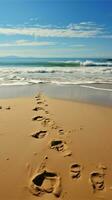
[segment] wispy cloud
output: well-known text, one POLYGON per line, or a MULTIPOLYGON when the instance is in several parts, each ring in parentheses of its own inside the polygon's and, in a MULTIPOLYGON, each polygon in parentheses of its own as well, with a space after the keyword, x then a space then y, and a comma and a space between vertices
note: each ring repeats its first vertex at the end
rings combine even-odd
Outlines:
POLYGON ((28 26, 24 24, 24 26, 8 27, 1 27, 0 30, 0 34, 3 35, 22 35, 36 37, 54 37, 77 38, 92 38, 96 37, 100 38, 112 38, 112 34, 111 32, 107 32, 105 27, 102 25, 97 25, 96 23, 92 22, 82 22, 78 24, 74 24, 72 23, 65 27, 61 27, 49 25, 45 25, 43 26, 39 24, 28 25, 28 26))
POLYGON ((35 25, 38 27, 18 27, 14 28, 10 27, 11 28, 4 27, 0 28, 0 34, 7 35, 28 35, 38 37, 64 37, 71 38, 76 37, 83 38, 94 37, 102 34, 103 32, 103 28, 98 26, 95 24, 88 22, 81 22, 83 23, 75 24, 69 24, 68 26, 64 27, 52 27, 48 25, 48 28, 47 26, 35 25))
POLYGON ((40 42, 34 41, 22 40, 18 40, 14 42, 4 43, 0 43, 0 47, 10 47, 17 46, 15 47, 20 46, 51 46, 57 44, 54 42, 45 42, 47 41, 40 42))
POLYGON ((70 37, 68 38, 77 37, 84 38, 91 37, 95 37, 97 35, 101 33, 101 31, 99 30, 92 30, 86 31, 78 30, 74 30, 67 28, 59 29, 37 28, 0 28, 0 34, 7 35, 26 35, 38 37, 70 37))

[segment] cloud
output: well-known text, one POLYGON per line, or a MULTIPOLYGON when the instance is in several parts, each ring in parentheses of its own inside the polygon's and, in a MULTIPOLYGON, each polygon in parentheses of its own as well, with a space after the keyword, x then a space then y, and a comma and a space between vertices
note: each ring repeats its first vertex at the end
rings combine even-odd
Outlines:
POLYGON ((0 34, 5 35, 26 35, 38 37, 68 37, 66 38, 78 37, 82 38, 93 37, 99 34, 101 32, 98 30, 91 30, 87 31, 89 30, 83 31, 81 30, 77 31, 79 30, 74 30, 66 28, 61 29, 43 28, 0 28, 0 34))
POLYGON ((1 27, 0 30, 0 35, 20 35, 36 37, 53 37, 76 38, 92 38, 96 37, 111 38, 112 36, 111 32, 107 34, 105 29, 104 26, 100 25, 98 26, 96 23, 92 22, 81 22, 78 24, 74 24, 72 23, 65 27, 61 27, 49 25, 43 25, 45 26, 36 23, 31 25, 18 26, 18 25, 15 27, 1 27))
POLYGON ((45 42, 47 41, 39 42, 35 41, 21 40, 16 40, 18 41, 7 43, 0 43, 0 47, 6 47, 17 46, 15 47, 20 46, 49 46, 57 44, 54 42, 45 42))
POLYGON ((90 23, 81 22, 83 23, 75 24, 70 24, 66 27, 61 28, 52 27, 48 25, 48 28, 47 26, 35 25, 38 27, 26 27, 8 28, 3 28, 5 27, 0 28, 0 34, 7 35, 28 35, 38 37, 64 37, 71 38, 76 37, 85 38, 90 37, 94 37, 102 33, 102 29, 94 24, 89 22, 90 23))

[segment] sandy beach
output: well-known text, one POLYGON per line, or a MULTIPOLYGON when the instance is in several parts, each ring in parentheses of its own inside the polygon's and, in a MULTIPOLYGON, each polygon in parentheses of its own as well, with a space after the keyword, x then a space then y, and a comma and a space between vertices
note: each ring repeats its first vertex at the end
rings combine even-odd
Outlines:
POLYGON ((4 0, 0 2, 0 200, 112 200, 112 0, 4 0))
POLYGON ((111 200, 112 196, 112 135, 111 137, 112 129, 112 108, 64 100, 49 98, 45 96, 36 94, 38 95, 31 97, 5 99, 1 99, 0 102, 0 179, 0 199, 5 200, 34 200, 39 199, 45 200, 49 199, 52 200, 56 199, 71 200, 77 199, 78 200, 93 200, 100 199, 111 200))

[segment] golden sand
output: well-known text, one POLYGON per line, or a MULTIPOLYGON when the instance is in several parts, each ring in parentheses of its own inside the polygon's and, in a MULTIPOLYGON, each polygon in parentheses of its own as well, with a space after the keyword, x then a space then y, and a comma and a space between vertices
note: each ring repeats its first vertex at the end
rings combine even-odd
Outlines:
POLYGON ((7 99, 0 100, 0 178, 0 200, 52 200, 56 199, 71 200, 95 200, 99 199, 112 200, 112 108, 110 108, 63 100, 51 99, 42 95, 37 95, 36 97, 7 99))

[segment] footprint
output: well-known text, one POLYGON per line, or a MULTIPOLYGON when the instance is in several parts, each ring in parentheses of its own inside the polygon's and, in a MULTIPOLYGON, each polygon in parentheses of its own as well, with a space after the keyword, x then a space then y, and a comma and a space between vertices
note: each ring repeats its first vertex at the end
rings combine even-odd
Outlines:
POLYGON ((48 125, 51 121, 50 118, 44 118, 43 122, 42 123, 43 127, 44 126, 48 125))
POLYGON ((44 104, 44 102, 42 101, 37 101, 37 104, 44 104))
POLYGON ((64 130, 63 129, 59 129, 59 134, 64 134, 64 130))
POLYGON ((12 108, 9 106, 5 108, 7 109, 5 110, 10 110, 12 108))
POLYGON ((35 96, 36 101, 37 100, 41 100, 41 98, 37 96, 35 96))
POLYGON ((58 151, 63 151, 64 149, 64 142, 61 140, 52 140, 50 144, 50 148, 53 149, 54 149, 58 151))
POLYGON ((53 129, 56 129, 57 127, 54 121, 49 118, 44 118, 43 122, 42 120, 42 124, 44 127, 48 126, 53 129))
POLYGON ((35 99, 39 99, 39 101, 42 97, 42 94, 39 93, 36 97, 35 95, 35 99))
POLYGON ((42 121, 44 119, 43 116, 36 116, 31 119, 34 121, 42 121))
POLYGON ((104 173, 101 173, 97 171, 93 172, 90 174, 90 180, 94 191, 101 190, 105 189, 104 188, 104 173))
POLYGON ((38 173, 32 178, 30 186, 30 190, 34 195, 39 196, 40 196, 46 193, 51 193, 55 195, 57 197, 59 197, 61 193, 61 180, 60 176, 57 175, 57 173, 48 171, 46 170, 44 170, 38 173))
POLYGON ((42 130, 37 132, 33 134, 32 133, 32 137, 36 137, 34 138, 40 139, 46 136, 47 132, 46 130, 42 130))
POLYGON ((73 179, 75 178, 76 179, 80 178, 81 174, 81 172, 82 168, 80 164, 74 163, 76 164, 72 164, 70 168, 70 174, 73 179))
POLYGON ((2 109, 2 106, 0 106, 0 109, 2 109))
POLYGON ((48 114, 50 113, 46 110, 45 113, 48 114))
POLYGON ((64 140, 55 139, 51 141, 50 144, 50 148, 55 150, 59 152, 63 152, 64 153, 64 157, 67 156, 71 156, 72 154, 67 145, 66 142, 62 141, 64 140))
POLYGON ((36 111, 44 110, 44 108, 40 107, 36 107, 31 110, 36 111))

